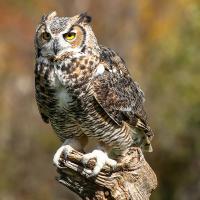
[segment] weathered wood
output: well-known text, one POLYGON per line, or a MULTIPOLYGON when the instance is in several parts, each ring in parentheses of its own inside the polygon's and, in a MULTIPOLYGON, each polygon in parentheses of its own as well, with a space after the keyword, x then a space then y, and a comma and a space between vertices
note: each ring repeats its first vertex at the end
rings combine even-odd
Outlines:
MULTIPOLYGON (((156 188, 157 184, 157 179, 155 174, 145 159, 142 152, 139 148, 129 148, 125 154, 120 160, 115 169, 110 169, 108 166, 104 167, 97 177, 88 177, 87 171, 84 171, 84 167, 81 161, 82 153, 75 151, 71 153, 66 161, 61 158, 61 166, 57 170, 60 175, 60 177, 56 179, 65 186, 79 195, 82 199, 87 200, 148 200, 152 192, 156 188)), ((95 160, 90 160, 88 164, 87 168, 92 169, 95 163, 95 160)))

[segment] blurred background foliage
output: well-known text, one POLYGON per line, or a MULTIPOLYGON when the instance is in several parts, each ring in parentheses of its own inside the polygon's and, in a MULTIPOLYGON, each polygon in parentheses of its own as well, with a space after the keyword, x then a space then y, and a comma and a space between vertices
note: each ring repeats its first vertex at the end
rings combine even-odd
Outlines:
POLYGON ((56 172, 52 164, 52 157, 60 143, 50 127, 43 123, 39 115, 34 97, 34 53, 33 40, 36 26, 42 15, 56 9, 59 15, 73 16, 78 13, 87 11, 93 18, 93 27, 99 42, 116 50, 126 61, 128 67, 134 79, 138 81, 146 94, 146 108, 148 112, 150 123, 155 133, 153 144, 154 152, 150 154, 146 154, 146 158, 158 176, 159 186, 153 194, 151 200, 200 200, 200 72, 200 58, 199 54, 200 46, 200 2, 196 0, 124 0, 52 0, 48 1, 42 0, 9 0, 0 2, 0 118, 0 200, 35 200, 76 199, 78 198, 55 181, 56 172))

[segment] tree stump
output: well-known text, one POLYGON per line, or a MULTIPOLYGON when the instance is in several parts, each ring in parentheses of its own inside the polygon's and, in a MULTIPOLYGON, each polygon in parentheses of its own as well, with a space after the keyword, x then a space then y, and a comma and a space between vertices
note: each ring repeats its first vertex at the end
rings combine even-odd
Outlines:
MULTIPOLYGON (((83 154, 79 152, 74 150, 65 161, 62 157, 60 160, 60 166, 57 170, 60 176, 57 179, 59 182, 80 196, 83 200, 148 200, 152 192, 157 186, 157 180, 156 176, 154 172, 146 161, 140 148, 130 147, 125 153, 118 163, 115 169, 105 166, 99 174, 95 177, 88 177, 87 171, 84 171, 84 167, 81 160, 83 154)), ((95 160, 93 159, 88 162, 87 168, 92 169, 95 164, 95 160)))

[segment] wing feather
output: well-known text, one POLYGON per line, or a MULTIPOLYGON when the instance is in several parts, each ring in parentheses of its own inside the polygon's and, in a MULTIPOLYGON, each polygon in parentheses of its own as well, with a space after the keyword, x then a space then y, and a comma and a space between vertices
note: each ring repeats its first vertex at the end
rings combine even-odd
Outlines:
POLYGON ((94 97, 99 104, 110 117, 113 121, 119 125, 123 124, 123 121, 127 122, 131 126, 136 127, 143 130, 147 133, 152 131, 148 125, 147 126, 147 121, 146 112, 144 111, 143 104, 145 100, 143 92, 137 83, 133 81, 127 69, 123 60, 113 51, 105 47, 102 47, 101 60, 100 64, 103 64, 105 69, 104 73, 95 77, 94 77, 92 85, 93 85, 93 93, 94 97))

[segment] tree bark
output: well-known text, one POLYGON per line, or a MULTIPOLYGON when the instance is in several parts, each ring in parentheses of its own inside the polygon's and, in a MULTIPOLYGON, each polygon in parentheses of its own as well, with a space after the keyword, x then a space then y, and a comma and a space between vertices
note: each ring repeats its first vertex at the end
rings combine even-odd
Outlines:
POLYGON ((157 179, 155 174, 149 165, 146 161, 140 148, 134 148, 130 148, 126 151, 124 156, 120 160, 117 165, 115 169, 105 166, 99 174, 95 177, 88 177, 88 175, 84 169, 86 167, 92 169, 95 164, 95 159, 90 160, 87 166, 83 166, 81 159, 83 154, 74 150, 69 156, 66 161, 62 158, 60 159, 61 163, 60 167, 57 170, 60 176, 57 179, 59 182, 80 196, 83 200, 148 200, 152 192, 157 186, 157 179))

